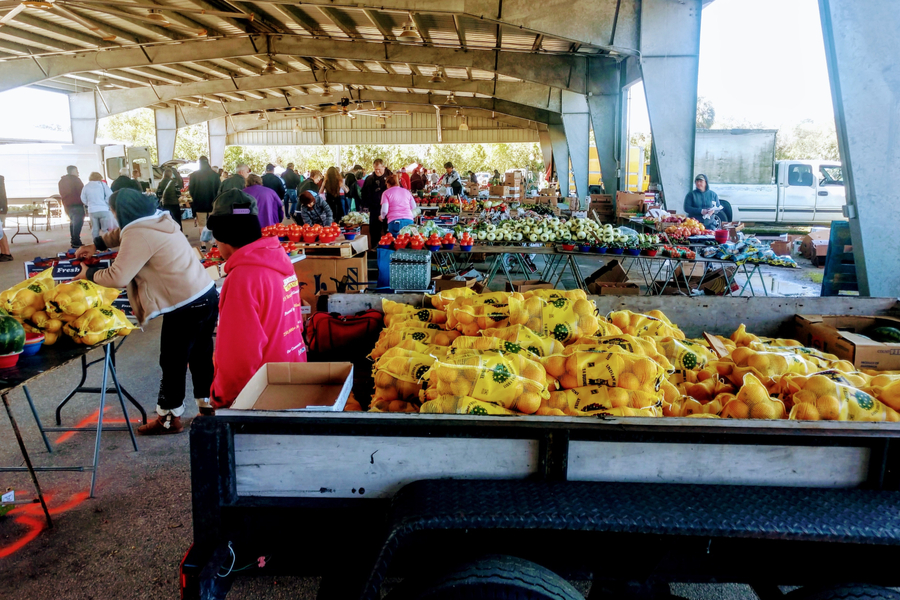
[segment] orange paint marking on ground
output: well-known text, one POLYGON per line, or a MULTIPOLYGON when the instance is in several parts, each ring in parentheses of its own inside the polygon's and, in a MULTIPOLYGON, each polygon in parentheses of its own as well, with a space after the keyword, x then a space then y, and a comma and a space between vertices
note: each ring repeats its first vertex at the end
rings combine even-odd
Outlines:
MULTIPOLYGON (((15 514, 15 522, 28 528, 24 535, 18 539, 5 546, 0 546, 0 559, 10 556, 35 539, 46 526, 42 508, 39 503, 17 506, 7 514, 11 515, 15 514)), ((69 501, 57 506, 50 507, 53 496, 48 494, 44 495, 50 514, 55 515, 71 510, 89 498, 89 491, 76 493, 69 501)))
MULTIPOLYGON (((96 424, 99 416, 99 408, 93 412, 93 413, 76 424, 75 427, 85 427, 96 424)), ((70 431, 62 433, 57 439, 55 443, 59 444, 69 440, 76 434, 81 432, 70 431)), ((104 417, 103 424, 123 424, 127 422, 122 418, 112 419, 104 417)), ((104 415, 112 407, 108 406, 104 410, 104 415)), ((140 424, 141 420, 133 420, 132 423, 140 424)))

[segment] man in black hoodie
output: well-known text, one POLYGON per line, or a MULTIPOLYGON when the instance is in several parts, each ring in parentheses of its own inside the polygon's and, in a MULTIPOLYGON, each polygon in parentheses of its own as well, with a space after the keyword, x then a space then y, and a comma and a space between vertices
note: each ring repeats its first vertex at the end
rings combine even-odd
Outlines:
POLYGON ((122 167, 119 172, 119 175, 113 182, 110 187, 111 191, 114 193, 122 189, 130 188, 142 193, 143 190, 139 182, 132 178, 127 167, 122 167))
POLYGON ((188 188, 191 198, 191 206, 197 220, 198 225, 201 229, 206 226, 208 214, 212 209, 213 202, 218 195, 220 182, 219 175, 211 168, 207 156, 201 156, 199 159, 200 169, 190 175, 188 188))
POLYGON ((371 239, 370 246, 373 244, 372 240, 378 241, 382 234, 382 223, 379 218, 381 214, 381 199, 383 192, 387 190, 386 178, 393 173, 385 167, 382 159, 377 159, 373 161, 373 173, 366 178, 361 191, 363 206, 369 210, 370 219, 369 228, 371 239))
POLYGON ((298 174, 294 172, 294 163, 289 163, 281 176, 285 186, 284 204, 286 216, 290 217, 296 208, 298 200, 298 187, 302 184, 302 179, 298 174))
POLYGON ((266 164, 265 173, 262 177, 262 185, 276 192, 282 202, 284 201, 286 192, 284 183, 281 178, 274 174, 275 165, 271 164, 266 164))

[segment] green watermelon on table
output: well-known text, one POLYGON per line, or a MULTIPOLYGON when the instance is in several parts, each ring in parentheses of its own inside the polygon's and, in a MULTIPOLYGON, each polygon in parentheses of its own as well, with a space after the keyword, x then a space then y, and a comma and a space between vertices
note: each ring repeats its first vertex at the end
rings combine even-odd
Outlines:
POLYGON ((19 353, 23 351, 25 340, 25 331, 22 325, 15 318, 8 316, 0 316, 0 356, 19 353))

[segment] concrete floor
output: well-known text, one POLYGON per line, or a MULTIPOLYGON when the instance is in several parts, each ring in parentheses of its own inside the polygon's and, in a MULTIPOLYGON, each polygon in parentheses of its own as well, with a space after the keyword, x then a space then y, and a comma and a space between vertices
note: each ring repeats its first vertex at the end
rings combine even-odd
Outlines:
MULTIPOLYGON (((160 438, 138 438, 139 452, 133 452, 126 432, 104 433, 96 499, 86 499, 90 473, 42 473, 39 478, 55 515, 55 528, 37 532, 43 522, 36 507, 20 508, 0 519, 0 596, 4 600, 33 599, 133 599, 178 597, 178 565, 192 539, 188 433, 160 438)), ((119 372, 123 384, 152 414, 158 385, 159 321, 154 321, 142 332, 133 332, 119 354, 119 372)), ((35 464, 49 466, 90 464, 94 437, 92 433, 50 434, 51 440, 61 440, 52 456, 46 452, 21 390, 11 394, 12 408, 35 464)), ((237 599, 313 599, 319 582, 313 579, 262 577, 237 581, 229 597, 237 599)), ((0 264, 0 289, 5 289, 23 279, 22 261, 37 256, 52 256, 68 247, 66 229, 59 227, 49 232, 39 231, 40 244, 20 236, 11 247, 17 261, 0 264)), ((30 387, 43 423, 51 425, 55 406, 77 382, 78 364, 36 380, 30 387)), ((754 597, 748 587, 718 586, 675 586, 675 593, 696 600, 736 600, 754 597)), ((63 413, 63 424, 96 422, 97 396, 80 396, 71 401, 63 413)), ((8 420, 0 416, 0 465, 23 466, 8 420)), ((15 489, 24 498, 34 497, 28 473, 0 473, 0 490, 15 489)), ((118 404, 109 406, 106 417, 113 420, 122 418, 118 404)), ((198 243, 198 230, 186 224, 192 243, 198 243)), ((87 384, 99 385, 99 370, 95 369, 87 384)), ((184 416, 188 421, 196 415, 196 406, 189 406, 184 416)), ((129 417, 137 419, 136 410, 129 417)))

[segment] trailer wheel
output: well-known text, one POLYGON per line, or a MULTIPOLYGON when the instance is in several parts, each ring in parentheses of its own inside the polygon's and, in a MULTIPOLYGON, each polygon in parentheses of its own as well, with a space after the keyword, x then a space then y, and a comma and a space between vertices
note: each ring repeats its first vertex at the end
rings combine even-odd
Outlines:
POLYGON ((583 596, 570 584, 553 572, 530 561, 508 556, 495 556, 482 559, 465 565, 435 580, 405 582, 388 596, 387 600, 583 600, 583 596))
POLYGON ((900 592, 884 587, 866 584, 854 584, 852 585, 808 586, 792 591, 785 595, 785 600, 900 600, 900 592))

